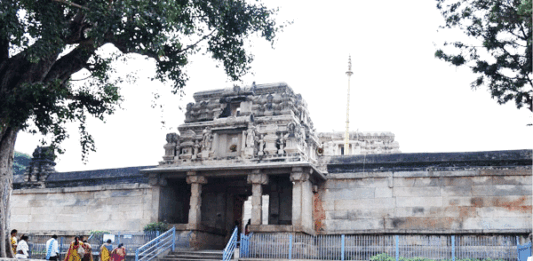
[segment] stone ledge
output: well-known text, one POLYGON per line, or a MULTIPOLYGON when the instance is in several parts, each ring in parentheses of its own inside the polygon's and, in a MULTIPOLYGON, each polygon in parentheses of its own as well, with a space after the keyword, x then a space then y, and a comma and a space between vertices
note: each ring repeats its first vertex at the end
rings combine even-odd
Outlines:
POLYGON ((226 233, 229 233, 222 229, 210 227, 202 224, 197 225, 185 224, 170 224, 171 227, 175 227, 176 230, 181 231, 198 231, 212 234, 217 235, 224 236, 228 234, 226 233))
POLYGON ((39 188, 23 189, 19 189, 13 190, 13 194, 28 194, 26 193, 35 194, 61 193, 69 193, 88 192, 103 191, 110 190, 143 189, 149 189, 152 187, 147 184, 134 183, 136 184, 127 184, 105 185, 93 186, 73 187, 51 188, 39 188))
POLYGON ((388 178, 392 176, 394 178, 427 178, 450 177, 468 177, 491 176, 531 176, 532 166, 517 166, 515 167, 502 168, 486 167, 482 167, 459 170, 426 170, 404 171, 389 171, 391 170, 383 171, 375 170, 348 172, 331 173, 327 174, 327 179, 343 179, 366 178, 388 178))
POLYGON ((507 151, 458 152, 446 153, 411 153, 389 154, 351 155, 327 157, 323 159, 327 164, 328 173, 359 172, 363 172, 363 170, 380 172, 383 171, 406 171, 429 170, 454 170, 469 169, 481 167, 503 167, 532 166, 532 150, 510 150, 507 151))
POLYGON ((308 234, 312 235, 316 235, 315 231, 311 229, 307 229, 304 227, 298 227, 291 225, 250 225, 250 230, 251 232, 262 233, 290 233, 299 232, 308 234))

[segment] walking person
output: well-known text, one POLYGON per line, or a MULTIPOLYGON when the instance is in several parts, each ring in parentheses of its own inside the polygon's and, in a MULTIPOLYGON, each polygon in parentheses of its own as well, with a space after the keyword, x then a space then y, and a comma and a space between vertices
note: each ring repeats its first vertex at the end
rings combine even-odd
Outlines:
POLYGON ((23 235, 20 238, 20 240, 17 245, 16 250, 16 256, 14 256, 18 259, 27 259, 29 256, 29 247, 27 243, 28 237, 29 236, 23 235))
POLYGON ((110 261, 111 256, 110 255, 113 249, 112 248, 112 242, 109 238, 100 248, 100 260, 103 261, 110 261))
POLYGON ((85 253, 82 258, 82 261, 93 261, 92 251, 92 247, 88 242, 87 240, 83 240, 83 243, 82 247, 84 248, 85 252, 85 253))
POLYGON ((46 253, 46 260, 57 261, 59 257, 59 249, 57 239, 57 235, 53 235, 46 243, 45 248, 47 252, 46 253))
POLYGON ((250 233, 250 231, 251 219, 249 219, 245 227, 245 235, 249 235, 250 233))
POLYGON ((122 243, 120 243, 117 248, 114 249, 111 253, 111 261, 122 261, 125 259, 126 255, 126 250, 122 243))
POLYGON ((11 232, 10 241, 12 252, 14 256, 16 254, 17 244, 17 238, 16 238, 18 231, 15 229, 14 228, 11 232))
POLYGON ((80 237, 75 235, 74 240, 70 245, 64 261, 81 261, 81 256, 83 252, 84 255, 84 250, 82 246, 83 244, 84 243, 80 241, 80 237))

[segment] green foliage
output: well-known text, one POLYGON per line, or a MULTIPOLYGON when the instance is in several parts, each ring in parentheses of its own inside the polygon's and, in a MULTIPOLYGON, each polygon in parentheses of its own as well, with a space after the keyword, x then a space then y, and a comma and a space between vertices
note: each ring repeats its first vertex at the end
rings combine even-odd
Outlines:
POLYGON ((168 230, 169 229, 169 225, 167 223, 161 222, 153 222, 155 223, 150 223, 146 225, 143 229, 143 231, 147 232, 152 231, 157 231, 164 232, 168 230))
POLYGON ((222 64, 228 77, 233 80, 237 80, 248 72, 253 56, 245 48, 246 40, 257 34, 273 44, 277 32, 282 28, 274 20, 277 10, 268 9, 261 2, 241 0, 173 0, 163 1, 141 0, 1 0, 0 5, 0 83, 0 136, 9 129, 53 135, 52 147, 60 153, 59 143, 68 137, 64 124, 70 122, 79 122, 83 158, 89 152, 95 150, 94 142, 86 127, 87 116, 92 116, 101 120, 115 111, 122 100, 119 88, 130 79, 115 75, 114 66, 117 61, 125 62, 134 54, 144 56, 156 62, 155 80, 171 83, 173 93, 179 92, 185 85, 188 77, 185 71, 190 55, 203 51, 222 64), (71 75, 78 72, 85 75, 79 79, 71 79, 71 75), (116 47, 114 52, 104 51, 103 45, 116 47))
POLYGON ((445 19, 446 24, 440 28, 458 28, 470 39, 461 41, 445 42, 443 48, 436 51, 436 57, 457 66, 468 66, 479 77, 470 84, 473 89, 486 85, 491 92, 491 96, 501 104, 513 100, 518 108, 526 107, 533 112, 532 97, 533 93, 532 70, 532 37, 531 0, 437 0, 437 6, 445 19))
POLYGON ((106 234, 110 234, 110 232, 108 231, 93 230, 88 234, 93 235, 97 236, 100 235, 100 236, 106 234))
POLYGON ((395 261, 395 258, 390 256, 386 253, 382 253, 371 257, 370 260, 371 261, 395 261))
POLYGON ((32 157, 29 155, 15 151, 14 155, 13 168, 13 174, 16 175, 20 175, 24 174, 26 168, 30 163, 32 157))

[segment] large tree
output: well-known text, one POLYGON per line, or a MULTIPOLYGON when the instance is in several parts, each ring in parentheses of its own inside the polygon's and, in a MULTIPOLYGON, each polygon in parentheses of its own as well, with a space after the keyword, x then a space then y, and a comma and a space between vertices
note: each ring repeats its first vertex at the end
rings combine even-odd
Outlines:
POLYGON ((261 3, 242 0, 167 0, 163 1, 143 0, 0 0, 0 235, 2 235, 0 256, 5 256, 5 239, 9 215, 9 201, 12 189, 12 168, 14 147, 18 131, 25 130, 52 136, 52 147, 59 149, 56 145, 67 137, 65 122, 79 121, 83 156, 94 147, 93 140, 85 128, 86 116, 93 116, 100 119, 113 112, 121 100, 119 82, 113 74, 113 61, 131 58, 131 54, 142 55, 154 60, 156 64, 155 80, 172 83, 174 93, 180 91, 188 78, 184 70, 190 55, 202 50, 210 54, 212 58, 222 63, 228 76, 236 81, 248 71, 253 56, 243 48, 250 36, 257 35, 272 43, 279 27, 273 18, 277 11, 267 8, 261 3), (83 79, 71 79, 72 75, 79 72, 83 79), (104 51, 111 49, 119 50, 114 52, 104 51))
POLYGON ((492 97, 497 100, 500 105, 513 100, 518 108, 526 107, 533 112, 532 97, 533 93, 532 70, 532 25, 531 0, 437 0, 437 6, 445 19, 445 24, 442 28, 459 28, 466 35, 467 39, 444 43, 444 48, 436 51, 435 56, 456 66, 469 66, 478 77, 471 83, 471 87, 475 89, 481 86, 488 86, 492 97))

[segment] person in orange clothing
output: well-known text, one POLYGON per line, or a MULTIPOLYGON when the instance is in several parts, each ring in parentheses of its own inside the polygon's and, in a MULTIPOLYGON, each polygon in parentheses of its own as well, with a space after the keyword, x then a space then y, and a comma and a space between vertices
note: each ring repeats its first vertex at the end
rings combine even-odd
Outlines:
POLYGON ((125 259, 126 255, 126 250, 122 243, 120 243, 117 248, 114 249, 111 253, 111 261, 122 261, 125 259))

